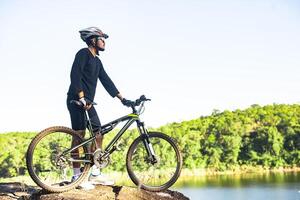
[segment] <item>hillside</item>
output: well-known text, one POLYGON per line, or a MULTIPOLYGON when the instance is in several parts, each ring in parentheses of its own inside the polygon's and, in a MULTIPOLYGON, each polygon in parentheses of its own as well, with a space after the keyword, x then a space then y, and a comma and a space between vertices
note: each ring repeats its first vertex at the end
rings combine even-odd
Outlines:
MULTIPOLYGON (((221 112, 215 111, 209 116, 202 116, 196 119, 179 123, 168 124, 156 129, 150 128, 150 130, 162 131, 175 138, 181 149, 184 161, 184 168, 189 169, 209 169, 220 171, 259 166, 267 169, 272 168, 290 168, 299 166, 300 156, 300 105, 293 105, 275 104, 264 106, 254 105, 244 110, 226 111, 221 112)), ((27 174, 25 163, 25 154, 28 145, 31 139, 37 133, 23 133, 6 133, 0 135, 0 170, 1 178, 27 174)), ((111 165, 105 170, 109 171, 125 171, 125 155, 129 145, 138 134, 135 130, 129 130, 122 139, 122 150, 113 154, 111 165)), ((115 134, 107 134, 106 139, 110 138, 115 134)))

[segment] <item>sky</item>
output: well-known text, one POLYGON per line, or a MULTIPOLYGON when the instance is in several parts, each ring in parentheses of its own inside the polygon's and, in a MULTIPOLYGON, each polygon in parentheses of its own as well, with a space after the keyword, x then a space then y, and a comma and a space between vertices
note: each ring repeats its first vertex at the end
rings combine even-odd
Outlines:
MULTIPOLYGON (((106 41, 106 50, 99 56, 107 72, 123 96, 128 99, 135 99, 144 94, 153 101, 146 103, 146 109, 141 118, 148 127, 156 127, 170 123, 193 119, 211 114, 214 109, 222 111, 227 110, 244 109, 254 104, 264 105, 276 103, 292 104, 300 102, 300 36, 300 2, 296 0, 157 0, 150 1, 142 0, 98 0, 92 1, 72 0, 32 1, 0 0, 0 114, 0 133, 16 131, 40 131, 50 126, 59 125, 70 127, 69 114, 66 105, 66 95, 70 82, 70 72, 74 57, 78 50, 86 47, 84 42, 80 39, 79 30, 91 26, 97 26, 110 36, 106 41)), ((123 106, 117 98, 111 98, 99 81, 95 99, 97 112, 103 125, 132 111, 123 106)))

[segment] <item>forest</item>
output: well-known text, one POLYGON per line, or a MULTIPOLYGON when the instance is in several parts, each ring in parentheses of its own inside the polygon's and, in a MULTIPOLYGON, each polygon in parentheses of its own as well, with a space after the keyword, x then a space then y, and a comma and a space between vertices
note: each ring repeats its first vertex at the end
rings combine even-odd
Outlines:
MULTIPOLYGON (((156 128, 147 127, 149 131, 158 131, 163 132, 174 138, 179 145, 183 158, 183 168, 188 169, 207 169, 216 171, 220 171, 240 169, 250 167, 263 167, 264 169, 287 168, 299 167, 300 155, 300 105, 296 104, 291 105, 283 104, 274 104, 265 106, 255 105, 243 110, 238 109, 233 111, 226 110, 224 111, 214 110, 210 116, 201 116, 195 119, 178 123, 172 123, 156 128)), ((27 174, 25 155, 28 146, 31 140, 37 133, 35 132, 14 132, 0 134, 0 174, 1 178, 10 177, 27 174)), ((136 130, 133 129, 126 132, 120 143, 122 150, 112 154, 112 161, 107 170, 118 171, 126 171, 125 158, 127 150, 133 139, 139 135, 136 130)), ((104 137, 107 141, 115 135, 109 134, 104 137)))

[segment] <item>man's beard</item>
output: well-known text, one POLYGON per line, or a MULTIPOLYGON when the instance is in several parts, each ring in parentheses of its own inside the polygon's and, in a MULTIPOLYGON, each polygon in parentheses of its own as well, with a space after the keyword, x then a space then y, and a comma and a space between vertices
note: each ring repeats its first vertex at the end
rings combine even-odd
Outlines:
POLYGON ((102 48, 97 46, 97 48, 96 46, 97 51, 104 51, 105 49, 106 48, 102 48))
POLYGON ((104 51, 105 49, 104 48, 96 47, 96 54, 99 55, 99 51, 104 51))

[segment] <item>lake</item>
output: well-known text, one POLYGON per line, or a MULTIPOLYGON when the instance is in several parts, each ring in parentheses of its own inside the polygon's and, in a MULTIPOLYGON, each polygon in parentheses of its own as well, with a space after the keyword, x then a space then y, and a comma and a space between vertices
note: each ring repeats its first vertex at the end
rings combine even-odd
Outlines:
POLYGON ((185 182, 180 186, 176 186, 179 188, 171 188, 180 192, 192 200, 200 200, 204 199, 215 200, 300 200, 300 172, 273 173, 254 174, 230 175, 206 176, 199 177, 185 182))

